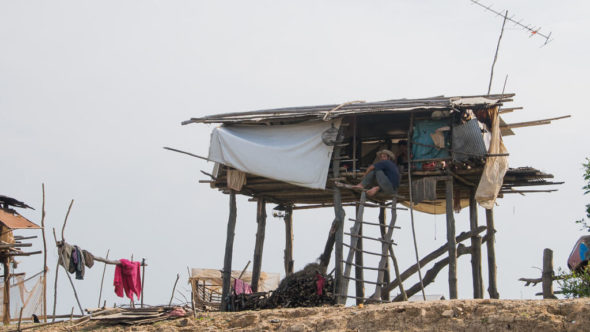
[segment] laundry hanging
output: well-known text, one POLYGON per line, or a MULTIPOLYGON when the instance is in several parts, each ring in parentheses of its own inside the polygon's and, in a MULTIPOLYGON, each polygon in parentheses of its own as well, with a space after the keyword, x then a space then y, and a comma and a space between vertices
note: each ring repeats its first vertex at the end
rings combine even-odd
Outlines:
POLYGON ((133 301, 133 295, 134 293, 139 301, 142 287, 141 284, 140 267, 141 263, 130 261, 126 259, 120 259, 120 264, 117 264, 115 270, 114 282, 115 292, 119 297, 124 297, 124 294, 133 301))

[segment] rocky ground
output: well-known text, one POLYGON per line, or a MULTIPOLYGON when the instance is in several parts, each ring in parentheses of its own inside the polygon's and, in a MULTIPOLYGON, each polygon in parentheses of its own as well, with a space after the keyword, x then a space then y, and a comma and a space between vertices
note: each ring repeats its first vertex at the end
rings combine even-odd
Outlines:
MULTIPOLYGON (((155 331, 159 332, 188 331, 349 331, 580 331, 590 331, 590 299, 560 300, 485 300, 455 300, 378 304, 361 307, 332 307, 281 309, 227 313, 214 312, 198 313, 196 317, 174 319, 149 325, 133 326, 115 326, 101 325, 91 322, 73 327, 65 323, 39 328, 45 332, 70 330, 77 331, 155 331)), ((14 326, 5 330, 16 330, 14 326)))

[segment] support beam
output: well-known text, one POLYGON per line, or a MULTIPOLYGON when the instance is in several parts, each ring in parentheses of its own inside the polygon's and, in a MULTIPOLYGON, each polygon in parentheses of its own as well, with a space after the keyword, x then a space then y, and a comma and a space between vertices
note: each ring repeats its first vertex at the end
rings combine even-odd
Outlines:
POLYGON ((284 220, 285 224, 285 240, 284 261, 285 273, 287 276, 293 274, 293 267, 294 263, 293 258, 293 221, 292 217, 293 213, 292 206, 287 206, 285 212, 284 220))
MULTIPOLYGON (((479 299, 483 298, 483 282, 482 277, 481 254, 481 238, 475 232, 471 239, 471 257, 474 299, 479 299)), ((478 221, 477 204, 475 198, 475 191, 473 188, 470 192, 469 206, 470 222, 470 229, 473 233, 478 227, 478 221)))
POLYGON ((457 299, 458 294, 457 289, 457 257, 455 235, 455 222, 453 212, 453 178, 449 177, 446 181, 446 217, 447 239, 449 263, 449 274, 448 278, 449 286, 449 299, 457 299))
POLYGON ((227 311, 228 302, 227 301, 230 294, 231 282, 232 260, 234 236, 235 236, 235 228, 237 216, 236 199, 236 194, 234 190, 230 189, 229 215, 227 229, 226 243, 224 260, 223 275, 222 296, 221 311, 227 311))
POLYGON ((487 239, 486 244, 487 248, 488 268, 488 291, 490 298, 495 299, 499 299, 499 294, 497 288, 497 281, 495 251, 495 233, 494 222, 493 209, 486 209, 486 224, 487 228, 486 237, 487 239))
POLYGON ((252 284, 252 291, 257 293, 258 289, 262 263, 263 249, 265 236, 266 218, 266 202, 264 198, 259 198, 257 202, 257 229, 255 247, 253 261, 252 284))
MULTIPOLYGON (((364 272, 362 267, 364 266, 363 253, 363 241, 362 237, 358 237, 357 244, 355 254, 355 271, 356 293, 356 304, 363 304, 365 295, 364 280, 364 272)), ((361 223, 358 234, 358 235, 363 236, 363 227, 361 223)), ((360 206, 357 204, 356 211, 357 216, 359 211, 360 206)))
MULTIPOLYGON (((342 199, 341 192, 339 187, 335 187, 333 193, 333 200, 335 215, 334 223, 336 224, 335 241, 335 288, 338 294, 347 294, 347 290, 342 289, 344 283, 343 274, 343 231, 345 215, 345 212, 342 206, 342 199)), ((338 178, 340 174, 339 172, 340 162, 338 159, 333 159, 332 166, 333 177, 338 178)), ((339 156, 341 152, 341 148, 338 146, 334 148, 333 156, 339 156)), ((336 301, 341 304, 345 303, 347 297, 339 296, 336 301)))
POLYGON ((4 280, 3 291, 3 324, 6 326, 10 324, 10 285, 9 262, 10 258, 8 257, 4 257, 3 262, 4 275, 3 276, 4 280))

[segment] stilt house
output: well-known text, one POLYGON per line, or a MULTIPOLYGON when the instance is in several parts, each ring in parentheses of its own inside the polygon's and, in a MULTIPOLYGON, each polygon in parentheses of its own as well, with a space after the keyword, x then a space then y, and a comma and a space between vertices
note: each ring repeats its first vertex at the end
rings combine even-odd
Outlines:
POLYGON ((400 287, 401 299, 406 299, 432 280, 438 271, 425 277, 421 285, 404 290, 402 281, 438 256, 448 253, 450 298, 457 298, 456 260, 458 255, 465 253, 472 254, 474 298, 483 298, 480 245, 485 241, 488 250, 490 298, 497 298, 495 275, 493 208, 496 199, 506 194, 553 190, 520 188, 561 184, 550 180, 554 177, 531 167, 509 168, 508 162, 509 153, 502 143, 502 136, 514 135, 512 128, 549 123, 553 119, 511 124, 504 123, 500 115, 520 108, 505 108, 504 103, 512 101, 514 94, 469 96, 390 100, 378 102, 351 102, 343 104, 285 108, 214 115, 183 121, 183 125, 194 123, 216 123, 221 125, 213 130, 208 158, 216 163, 209 182, 211 187, 228 194, 230 198, 230 209, 224 265, 223 299, 229 291, 236 209, 235 194, 247 195, 258 204, 258 227, 254 256, 252 287, 256 290, 260 273, 266 215, 265 203, 273 203, 284 213, 286 228, 285 270, 287 274, 293 273, 292 241, 292 219, 294 210, 333 207, 335 216, 321 259, 321 265, 327 267, 333 251, 335 255, 335 277, 338 302, 345 304, 347 297, 355 298, 358 303, 368 300, 390 300, 383 295, 395 287, 400 287), (397 202, 420 212, 446 214, 447 244, 435 252, 417 261, 416 265, 402 273, 398 269, 392 245, 397 202), (394 197, 381 194, 367 198, 364 192, 350 188, 360 181, 365 171, 375 160, 375 152, 386 147, 396 154, 401 177, 399 190, 394 197), (363 219, 363 207, 392 208, 391 223, 380 220, 382 238, 369 238, 362 235, 362 224, 372 224, 363 219), (453 210, 469 207, 471 232, 456 236, 453 210), (344 206, 357 205, 357 213, 351 233, 344 233, 344 206), (376 240, 382 243, 382 253, 368 252, 362 249, 362 240, 376 240), (382 272, 390 258, 396 270, 396 280, 387 283, 382 272), (381 256, 379 267, 364 266, 362 258, 363 253, 381 256), (486 208, 486 227, 478 225, 476 203, 486 208), (362 269, 378 270, 377 282, 362 279, 362 269), (375 292, 371 297, 364 294, 364 283, 375 285, 375 292), (348 294, 349 279, 358 284, 355 296, 348 294), (457 247, 457 242, 471 238, 471 248, 457 247), (487 228, 487 234, 482 237, 478 235, 487 228), (350 275, 354 266, 355 276, 350 275))

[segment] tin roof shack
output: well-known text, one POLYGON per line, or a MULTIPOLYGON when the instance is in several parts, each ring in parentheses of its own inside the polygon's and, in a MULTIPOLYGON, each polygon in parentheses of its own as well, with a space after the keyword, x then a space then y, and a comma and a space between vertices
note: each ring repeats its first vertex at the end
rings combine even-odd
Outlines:
POLYGON ((322 266, 327 267, 334 247, 336 289, 341 304, 349 297, 356 298, 359 303, 368 298, 389 300, 389 290, 399 286, 404 299, 433 280, 438 271, 433 268, 418 288, 412 287, 406 295, 402 281, 441 254, 448 251, 449 257, 438 270, 448 263, 450 298, 457 298, 456 259, 466 250, 458 251, 457 242, 470 238, 472 244, 468 251, 473 257, 474 298, 483 298, 480 245, 483 240, 487 242, 490 267, 490 297, 498 298, 495 281, 493 206, 496 198, 508 193, 548 192, 553 190, 519 189, 523 187, 561 184, 550 180, 553 176, 530 167, 508 168, 508 152, 502 142, 502 136, 514 135, 512 128, 550 123, 551 119, 506 125, 499 115, 521 108, 503 108, 504 103, 512 101, 514 94, 446 97, 391 100, 379 102, 352 102, 336 105, 283 108, 248 112, 222 114, 190 119, 181 123, 220 123, 212 132, 208 160, 216 162, 209 185, 230 195, 230 211, 224 265, 223 299, 228 294, 236 213, 235 194, 250 196, 258 205, 258 229, 254 255, 253 286, 256 290, 260 270, 264 236, 266 202, 277 204, 277 210, 283 210, 286 226, 285 272, 293 274, 292 239, 292 216, 294 210, 325 207, 334 207, 335 217, 321 260, 322 266), (397 201, 410 208, 413 223, 413 210, 431 213, 445 213, 447 218, 447 245, 420 260, 416 256, 417 264, 400 274, 393 252, 391 235, 395 226, 397 201), (396 154, 401 171, 400 188, 394 197, 382 194, 367 198, 364 191, 352 189, 375 159, 375 152, 385 147, 396 154), (456 236, 453 211, 470 206, 471 233, 456 236), (344 234, 344 205, 360 206, 351 233, 344 234), (362 219, 364 207, 380 207, 380 223, 370 223, 362 219), (477 235, 486 228, 478 226, 476 202, 486 208, 487 234, 483 239, 477 235), (362 235, 362 224, 381 225, 381 239, 376 239, 362 235), (371 253, 362 249, 362 240, 381 241, 382 253, 371 253), (363 266, 362 253, 382 256, 378 268, 363 266), (363 281, 362 269, 378 270, 377 282, 363 281), (385 279, 389 256, 396 271, 396 279, 392 281, 385 279), (363 283, 375 284, 375 293, 370 297, 365 297, 363 283), (349 280, 355 280, 357 287, 356 297, 347 294, 349 280), (391 223, 386 225, 384 209, 391 207, 391 223), (342 255, 344 246, 349 248, 347 259, 342 255), (356 266, 355 277, 350 277, 351 266, 356 266), (350 236, 350 245, 344 243, 344 235, 350 236))
MULTIPOLYGON (((29 252, 23 252, 20 248, 27 247, 31 247, 32 243, 23 243, 22 240, 36 238, 36 236, 24 236, 14 235, 13 231, 19 229, 40 229, 42 228, 30 221, 18 213, 14 208, 33 208, 28 205, 11 197, 0 195, 0 261, 3 265, 2 286, 3 291, 1 295, 2 301, 2 318, 4 325, 8 325, 11 320, 11 312, 15 317, 20 310, 21 316, 24 310, 26 317, 30 317, 32 313, 36 313, 45 316, 46 312, 44 297, 38 296, 45 293, 46 284, 44 276, 38 279, 32 292, 24 288, 24 273, 10 273, 10 264, 13 263, 13 271, 16 267, 15 256, 28 256, 41 253, 41 251, 29 252), (14 277, 18 279, 11 285, 10 279, 14 277), (12 305, 10 296, 12 292, 14 297, 12 305), (37 288, 37 292, 33 291, 37 288), (32 297, 34 300, 30 301, 32 297)), ((42 275, 40 273, 29 279, 42 275)))

